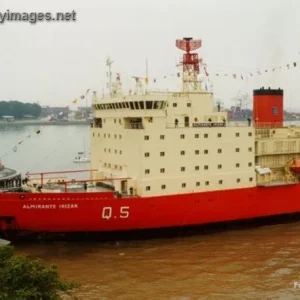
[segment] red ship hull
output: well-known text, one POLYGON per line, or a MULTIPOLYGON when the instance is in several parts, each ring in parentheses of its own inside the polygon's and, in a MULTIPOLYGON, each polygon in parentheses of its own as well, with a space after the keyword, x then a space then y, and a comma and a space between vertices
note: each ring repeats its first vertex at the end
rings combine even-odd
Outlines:
POLYGON ((113 193, 62 193, 58 194, 48 193, 37 194, 25 193, 0 194, 0 230, 14 229, 22 231, 41 232, 96 232, 162 228, 180 226, 198 225, 211 223, 245 219, 300 212, 300 202, 296 195, 300 190, 300 184, 271 187, 257 187, 223 191, 195 193, 189 194, 142 198, 115 198, 113 193))

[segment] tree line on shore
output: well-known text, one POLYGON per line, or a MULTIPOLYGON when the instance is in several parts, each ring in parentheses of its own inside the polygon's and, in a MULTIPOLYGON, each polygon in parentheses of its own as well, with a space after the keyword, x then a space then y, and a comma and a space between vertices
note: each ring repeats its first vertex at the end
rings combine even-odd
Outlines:
POLYGON ((21 119, 27 116, 38 117, 42 116, 41 115, 41 111, 42 109, 40 105, 36 103, 25 103, 18 101, 0 101, 0 118, 4 116, 12 116, 16 118, 17 119, 21 119))

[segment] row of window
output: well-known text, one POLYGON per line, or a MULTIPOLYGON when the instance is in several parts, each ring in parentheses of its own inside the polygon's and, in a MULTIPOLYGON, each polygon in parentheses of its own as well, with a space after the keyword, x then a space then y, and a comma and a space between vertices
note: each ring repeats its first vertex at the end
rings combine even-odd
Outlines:
MULTIPOLYGON (((105 134, 107 133, 103 134, 104 138, 108 138, 112 137, 113 138, 114 137, 116 139, 122 139, 122 135, 120 133, 119 135, 115 134, 114 135, 112 134, 105 134)), ((98 133, 98 137, 100 138, 100 133, 98 133)), ((93 133, 93 137, 95 137, 95 133, 93 133)))
MULTIPOLYGON (((200 150, 194 150, 195 155, 199 155, 200 154, 200 150)), ((145 152, 144 155, 146 157, 150 157, 150 153, 149 152, 145 152)), ((209 154, 209 150, 207 149, 206 149, 202 152, 205 154, 209 154)), ((183 150, 181 150, 180 153, 180 155, 184 155, 187 153, 183 150)), ((252 152, 253 148, 252 147, 248 147, 248 152, 252 152)), ((222 153, 222 149, 217 149, 217 152, 218 154, 222 153)), ((235 152, 240 152, 240 148, 235 148, 235 152)), ((165 156, 165 152, 160 152, 160 156, 165 156)))
MULTIPOLYGON (((144 140, 150 140, 150 136, 149 135, 145 135, 144 138, 144 140)), ((200 134, 198 133, 197 132, 194 136, 194 138, 200 138, 200 134)), ((210 134, 206 133, 202 136, 204 136, 204 138, 208 138, 210 134)), ((185 134, 180 134, 180 138, 183 139, 185 139, 185 134)), ((160 135, 160 139, 163 140, 165 139, 165 135, 160 135)), ((235 135, 236 137, 240 137, 240 133, 238 132, 236 132, 235 135)), ((222 133, 218 133, 217 136, 219 138, 223 137, 222 136, 222 133)), ((248 136, 250 137, 252 136, 252 132, 248 132, 248 136)))
MULTIPOLYGON (((113 149, 108 149, 104 148, 104 152, 113 153, 112 150, 113 149)), ((122 150, 119 150, 119 151, 115 149, 114 152, 116 154, 120 153, 119 154, 121 155, 122 154, 122 150)))
POLYGON ((113 168, 117 170, 122 170, 122 166, 114 165, 110 163, 104 163, 104 167, 113 168))
MULTIPOLYGON (((120 133, 119 135, 115 134, 107 134, 105 133, 103 134, 104 138, 112 138, 110 137, 117 139, 121 139, 122 137, 122 135, 120 133)), ((150 139, 149 135, 145 135, 144 138, 146 140, 150 140, 150 139)), ((180 137, 181 139, 185 139, 185 134, 181 134, 180 137)), ((165 135, 160 135, 160 139, 163 140, 165 139, 165 135)), ((200 134, 195 134, 194 138, 200 138, 200 134)), ((222 137, 222 134, 218 132, 217 137, 222 137)), ((248 132, 248 136, 252 136, 252 132, 248 132)), ((204 134, 204 138, 208 138, 208 134, 204 134)), ((237 138, 239 135, 240 137, 239 133, 236 133, 237 138)), ((93 137, 95 137, 95 133, 93 133, 93 137)), ((98 133, 98 137, 100 137, 100 133, 98 133)))
MULTIPOLYGON (((194 167, 194 170, 198 171, 200 170, 200 166, 198 165, 194 167)), ((185 172, 186 171, 186 167, 180 167, 181 172, 185 172)), ((218 169, 222 169, 223 168, 222 164, 218 164, 217 167, 218 169)), ((150 174, 150 169, 145 169, 145 174, 150 174)), ((208 170, 209 168, 209 166, 208 165, 204 165, 204 170, 208 170)), ((160 171, 160 173, 165 173, 165 168, 161 168, 160 171)), ((254 163, 250 162, 248 163, 248 167, 252 167, 254 163)), ((235 165, 236 168, 239 168, 241 164, 237 163, 235 165)))
MULTIPOLYGON (((197 187, 201 186, 200 182, 198 180, 195 184, 196 188, 197 187)), ((204 185, 209 187, 210 183, 209 181, 205 181, 204 185)), ((182 183, 181 186, 182 188, 186 188, 187 186, 187 184, 186 183, 182 183)), ((162 184, 161 187, 162 190, 165 190, 166 189, 166 185, 164 184, 162 184)), ((150 191, 151 190, 151 186, 146 186, 146 191, 150 191)), ((241 179, 239 178, 237 178, 236 181, 236 183, 241 183, 241 179)), ((224 184, 223 183, 223 180, 219 180, 218 183, 220 185, 224 184)), ((253 177, 249 177, 249 182, 253 182, 253 177)))
MULTIPOLYGON (((189 103, 186 103, 187 107, 191 107, 191 103, 187 102, 189 103)), ((173 105, 173 107, 177 107, 177 103, 174 102, 173 105)))
MULTIPOLYGON (((104 152, 111 153, 113 153, 113 150, 111 149, 104 148, 104 152)), ((115 149, 114 152, 116 154, 120 153, 118 154, 122 155, 122 150, 119 150, 119 151, 115 149)), ((200 150, 194 150, 194 154, 197 155, 201 154, 200 153, 200 150)), ((209 150, 208 149, 204 149, 203 153, 205 154, 209 154, 209 150)), ((186 153, 186 151, 182 150, 180 151, 180 155, 185 155, 186 153)), ((150 157, 150 153, 149 152, 145 152, 144 155, 146 157, 150 157)), ((217 153, 219 154, 222 153, 222 149, 217 149, 217 153)), ((165 156, 165 152, 160 152, 160 156, 165 156)), ((248 147, 248 151, 251 152, 252 152, 252 147, 248 147)), ((236 152, 240 152, 240 148, 236 148, 235 151, 236 152)))
MULTIPOLYGON (((167 104, 166 102, 162 101, 137 101, 133 102, 125 102, 117 103, 119 102, 114 103, 102 104, 97 104, 93 106, 95 110, 114 109, 164 109, 167 104)), ((185 104, 187 107, 191 107, 191 103, 189 102, 185 104)), ((174 102, 172 105, 173 107, 177 107, 177 103, 174 102)))
POLYGON ((131 102, 119 102, 103 104, 97 104, 93 105, 93 108, 97 110, 101 110, 120 109, 129 109, 133 110, 148 109, 163 109, 166 107, 167 103, 166 101, 135 101, 131 102))

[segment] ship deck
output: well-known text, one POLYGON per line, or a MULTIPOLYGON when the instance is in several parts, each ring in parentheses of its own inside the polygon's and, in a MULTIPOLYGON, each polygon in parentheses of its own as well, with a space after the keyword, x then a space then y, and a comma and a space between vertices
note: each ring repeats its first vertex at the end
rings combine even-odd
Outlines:
POLYGON ((299 184, 298 182, 294 182, 280 181, 272 181, 270 182, 258 182, 257 185, 259 187, 270 187, 281 186, 292 185, 299 184))
POLYGON ((77 182, 73 184, 68 185, 66 190, 64 185, 60 185, 46 184, 39 190, 35 187, 36 183, 29 182, 19 187, 12 187, 4 189, 0 189, 0 193, 19 192, 21 187, 24 192, 39 193, 54 193, 52 194, 61 193, 105 193, 109 192, 114 193, 115 198, 120 198, 135 197, 139 197, 135 195, 131 195, 127 193, 120 193, 116 192, 111 188, 103 186, 92 185, 88 185, 86 189, 85 189, 83 184, 77 182))

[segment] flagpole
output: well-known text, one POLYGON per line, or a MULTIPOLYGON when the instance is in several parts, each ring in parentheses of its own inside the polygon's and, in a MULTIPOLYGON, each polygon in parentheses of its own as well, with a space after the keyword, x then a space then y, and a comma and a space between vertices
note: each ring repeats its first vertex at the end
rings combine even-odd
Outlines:
POLYGON ((85 94, 86 106, 86 120, 88 120, 88 116, 87 107, 87 98, 88 92, 91 90, 89 89, 88 89, 85 94))

